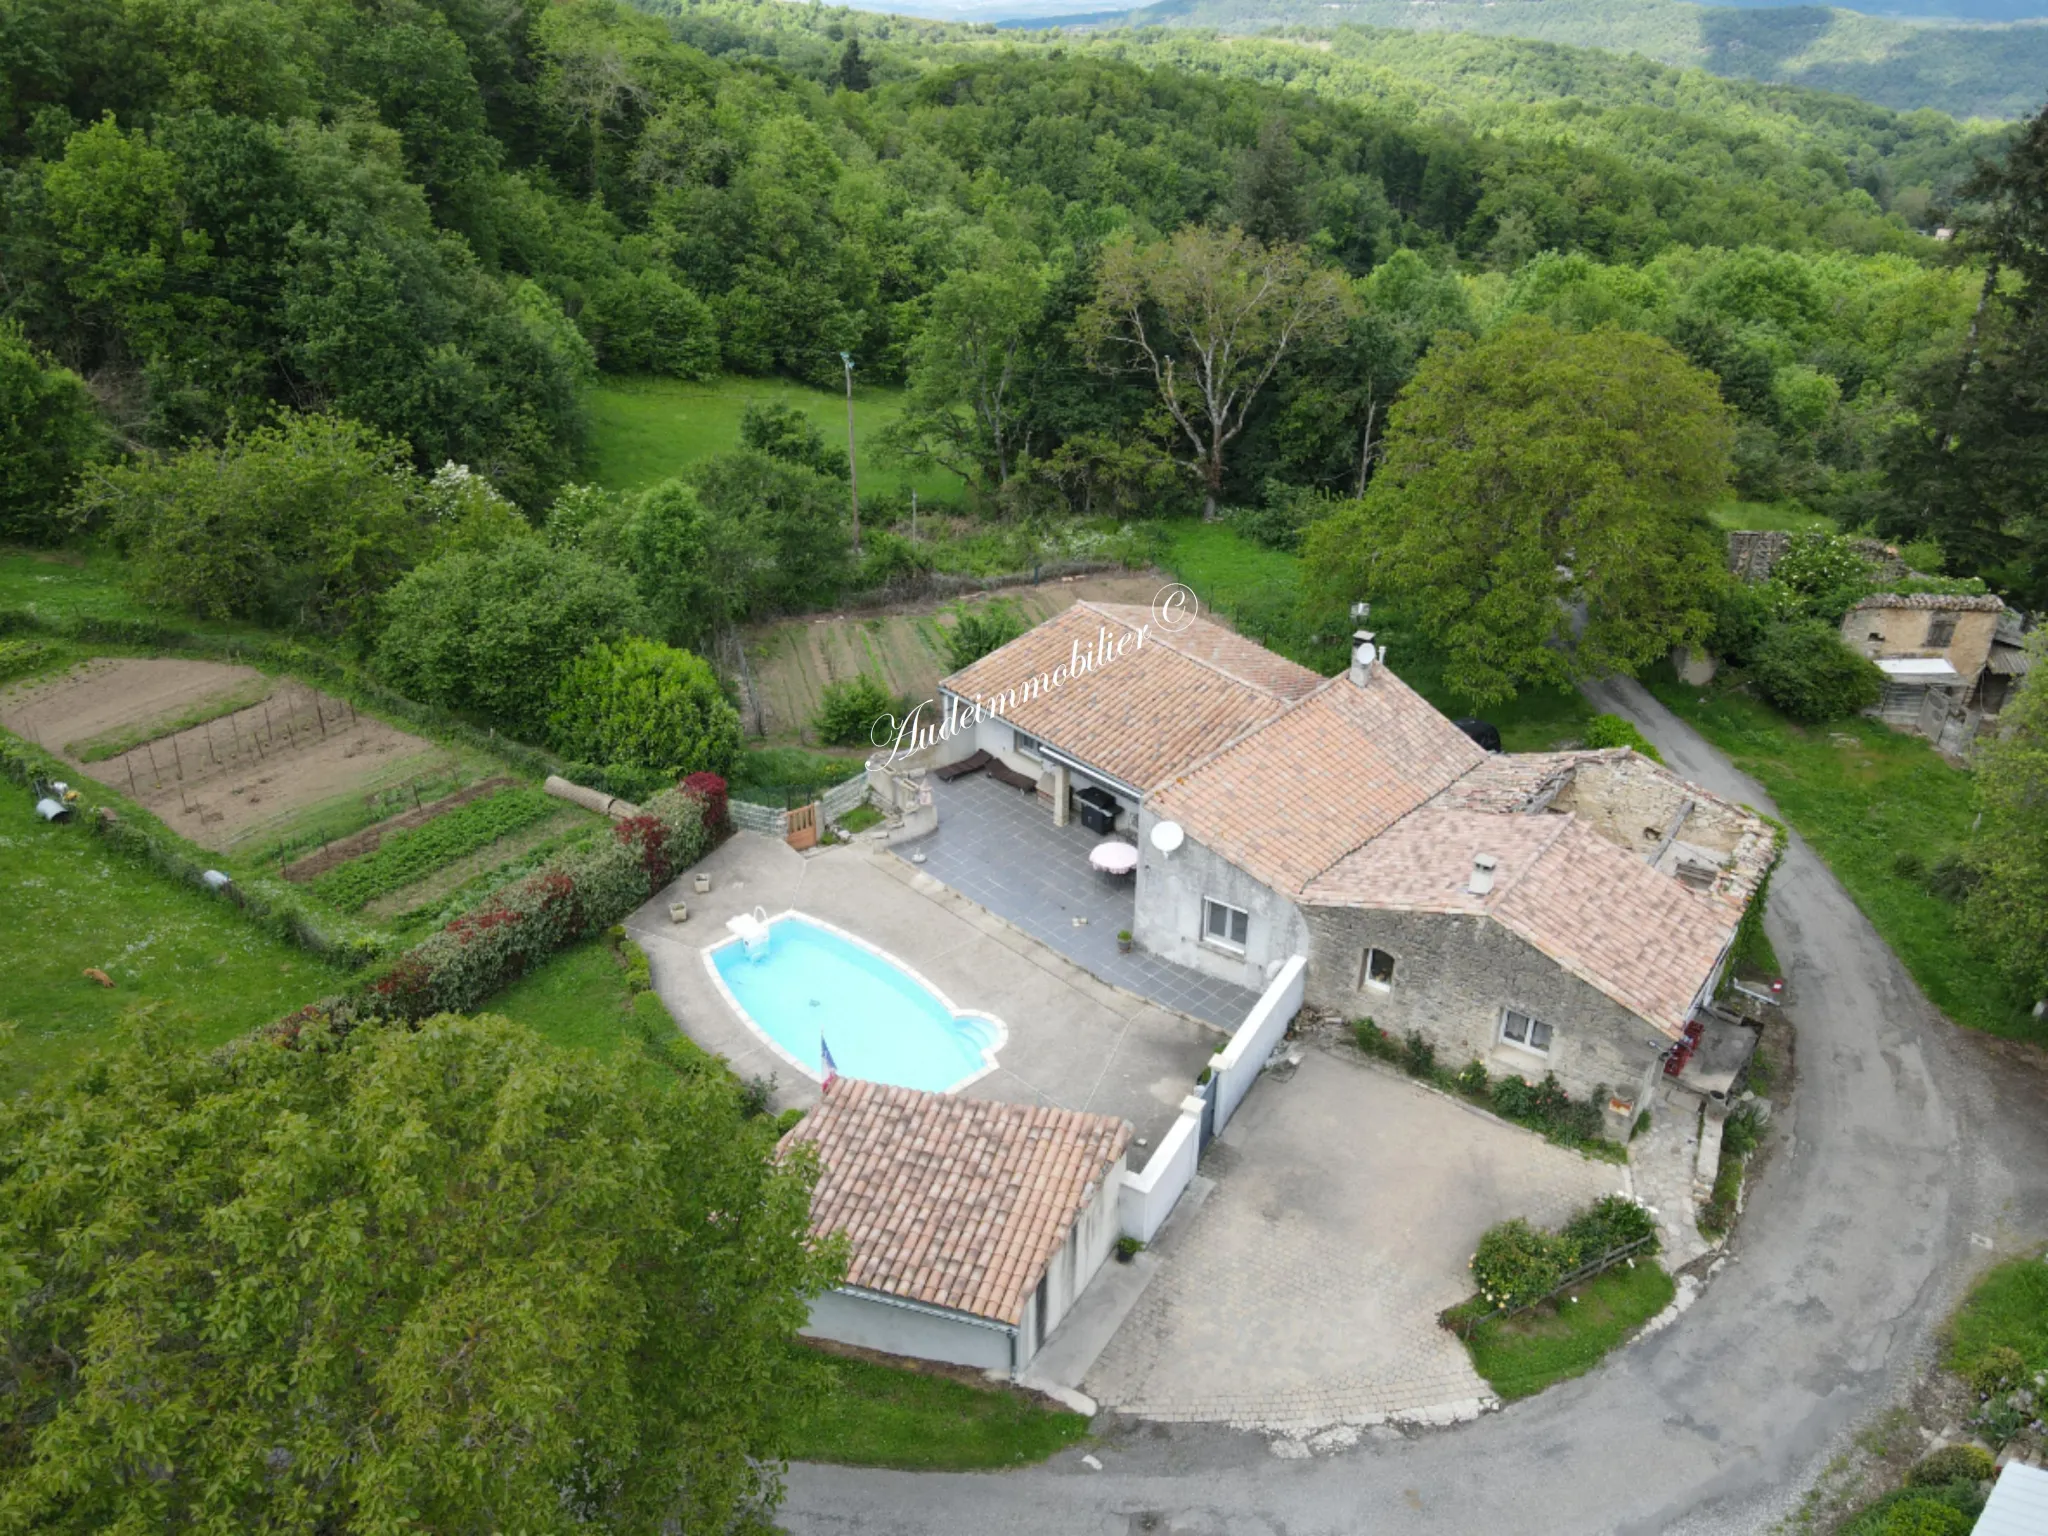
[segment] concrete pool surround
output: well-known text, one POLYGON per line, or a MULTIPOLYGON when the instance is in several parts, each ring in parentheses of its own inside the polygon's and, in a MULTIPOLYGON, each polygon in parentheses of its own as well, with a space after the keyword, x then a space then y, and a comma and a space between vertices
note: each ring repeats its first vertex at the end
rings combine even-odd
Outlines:
MULTIPOLYGON (((762 925, 772 942, 777 924, 792 922, 808 925, 858 950, 907 979, 943 1009, 962 1036, 979 1047, 982 1064, 978 1069, 937 1091, 955 1094, 999 1069, 998 1055, 1008 1042, 1010 1030, 1001 1018, 984 1010, 959 1008, 937 985, 899 957, 833 923, 791 907, 766 918, 762 925)), ((822 1071, 799 1058, 771 1033, 735 995, 717 964, 719 955, 746 943, 745 933, 736 933, 701 950, 704 967, 712 983, 731 1012, 763 1047, 810 1082, 823 1082, 822 1071)), ((858 1075, 843 1070, 840 1076, 858 1075)))

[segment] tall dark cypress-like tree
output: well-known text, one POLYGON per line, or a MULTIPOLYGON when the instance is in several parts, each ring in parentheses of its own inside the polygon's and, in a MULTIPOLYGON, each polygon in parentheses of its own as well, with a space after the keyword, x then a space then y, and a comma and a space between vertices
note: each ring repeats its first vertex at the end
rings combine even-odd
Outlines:
POLYGON ((2026 123, 2003 164, 1984 166, 1965 188, 1965 197, 1981 200, 1983 212, 1963 228, 1964 245, 1987 264, 1979 303, 1959 353, 1922 371, 1904 391, 1916 419, 1894 432, 1885 451, 1890 502, 1879 522, 1886 534, 1934 537, 1954 570, 1982 576, 2030 608, 2048 605, 2048 109, 2026 123))
POLYGON ((871 66, 862 51, 857 36, 849 35, 834 74, 833 81, 844 90, 855 92, 866 92, 872 84, 871 66))

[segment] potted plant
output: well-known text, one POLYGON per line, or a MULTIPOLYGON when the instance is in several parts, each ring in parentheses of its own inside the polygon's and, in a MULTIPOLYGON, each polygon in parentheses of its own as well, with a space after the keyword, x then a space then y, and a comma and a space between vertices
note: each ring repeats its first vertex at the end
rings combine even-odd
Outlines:
POLYGON ((694 888, 697 894, 707 894, 711 888, 711 876, 707 873, 697 873, 694 878, 694 888))
POLYGON ((1115 1246, 1117 1260, 1122 1263, 1129 1263, 1139 1251, 1143 1251, 1146 1245, 1143 1241, 1129 1235, 1119 1236, 1115 1246))
POLYGON ((1133 935, 1129 929, 1118 931, 1117 938, 1119 953, 1129 954, 1133 947, 1133 935))

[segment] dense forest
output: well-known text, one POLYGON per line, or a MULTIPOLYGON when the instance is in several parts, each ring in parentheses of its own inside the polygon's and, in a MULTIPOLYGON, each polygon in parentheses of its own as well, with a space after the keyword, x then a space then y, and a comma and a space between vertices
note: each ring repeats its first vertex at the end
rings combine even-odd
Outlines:
MULTIPOLYGON (((1752 499, 1796 498, 1852 527, 1887 515, 1883 445, 1912 420, 1911 382, 1962 347, 1985 275, 1923 232, 1974 207, 1957 189, 2009 136, 1787 88, 1738 84, 1580 51, 1487 42, 1513 66, 1474 81, 1462 64, 1477 40, 1357 37, 1297 70, 1279 43, 1222 45, 1185 32, 1069 43, 751 0, 631 8, 596 0, 529 8, 496 0, 348 7, 268 0, 237 6, 4 0, 0 112, 0 345, 14 357, 22 464, 0 513, 18 538, 107 532, 144 560, 161 600, 346 626, 376 613, 367 598, 439 544, 424 534, 329 550, 313 527, 234 577, 267 592, 207 596, 211 542, 162 510, 207 507, 198 453, 333 456, 475 472, 476 482, 424 479, 411 507, 514 506, 599 562, 633 564, 623 509, 558 494, 584 476, 583 387, 597 374, 778 375, 830 385, 852 357, 865 379, 907 384, 909 407, 882 450, 961 473, 973 512, 1003 518, 1275 506, 1283 524, 1317 495, 1358 495, 1371 475, 1391 404, 1435 341, 1532 317, 1573 332, 1609 325, 1657 337, 1712 376, 1735 415, 1735 489, 1752 499), (1229 407, 1190 414, 1171 356, 1111 312, 1112 267, 1129 277, 1131 314, 1161 315, 1171 287, 1270 260, 1288 292, 1321 294, 1244 389, 1213 378, 1229 407), (274 412, 332 412, 360 436, 269 427, 274 412)), ((840 580, 878 581, 915 555, 885 535, 843 552, 830 455, 770 422, 689 488, 693 505, 752 531, 687 534, 731 579, 667 628, 678 639, 775 607, 829 601, 840 580)), ((1976 565, 1997 576, 2012 552, 1996 539, 1976 565)))
POLYGON ((2048 22, 1935 22, 1933 8, 1914 7, 1909 21, 1818 5, 1751 7, 1694 4, 1689 0, 1520 0, 1505 6, 1486 0, 1434 0, 1425 6, 1392 0, 1167 0, 1153 6, 1080 18, 1051 16, 1031 25, 1170 26, 1253 34, 1279 28, 1310 29, 1333 38, 1354 27, 1514 38, 1605 49, 1713 74, 1849 94, 1899 110, 1931 108, 1962 117, 2017 118, 2033 112, 2048 98, 2048 22))

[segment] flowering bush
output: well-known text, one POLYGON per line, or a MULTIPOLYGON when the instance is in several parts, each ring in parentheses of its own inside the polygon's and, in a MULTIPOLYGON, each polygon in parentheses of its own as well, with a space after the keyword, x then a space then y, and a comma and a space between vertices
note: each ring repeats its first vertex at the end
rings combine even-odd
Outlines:
POLYGON ((1527 1305, 1555 1289, 1576 1255, 1563 1237, 1533 1227, 1520 1217, 1490 1227, 1481 1239, 1470 1265, 1480 1295, 1499 1309, 1511 1309, 1527 1305))
POLYGON ((360 1011, 407 1019, 471 1010, 548 955, 623 918, 703 853, 709 842, 706 801, 680 790, 657 795, 642 815, 616 823, 609 836, 570 849, 533 874, 503 888, 414 947, 364 990, 358 1001, 360 1011))
POLYGON ((714 839, 722 838, 731 832, 727 779, 713 772, 696 772, 685 777, 679 787, 681 791, 702 801, 704 806, 704 824, 707 834, 714 839))

